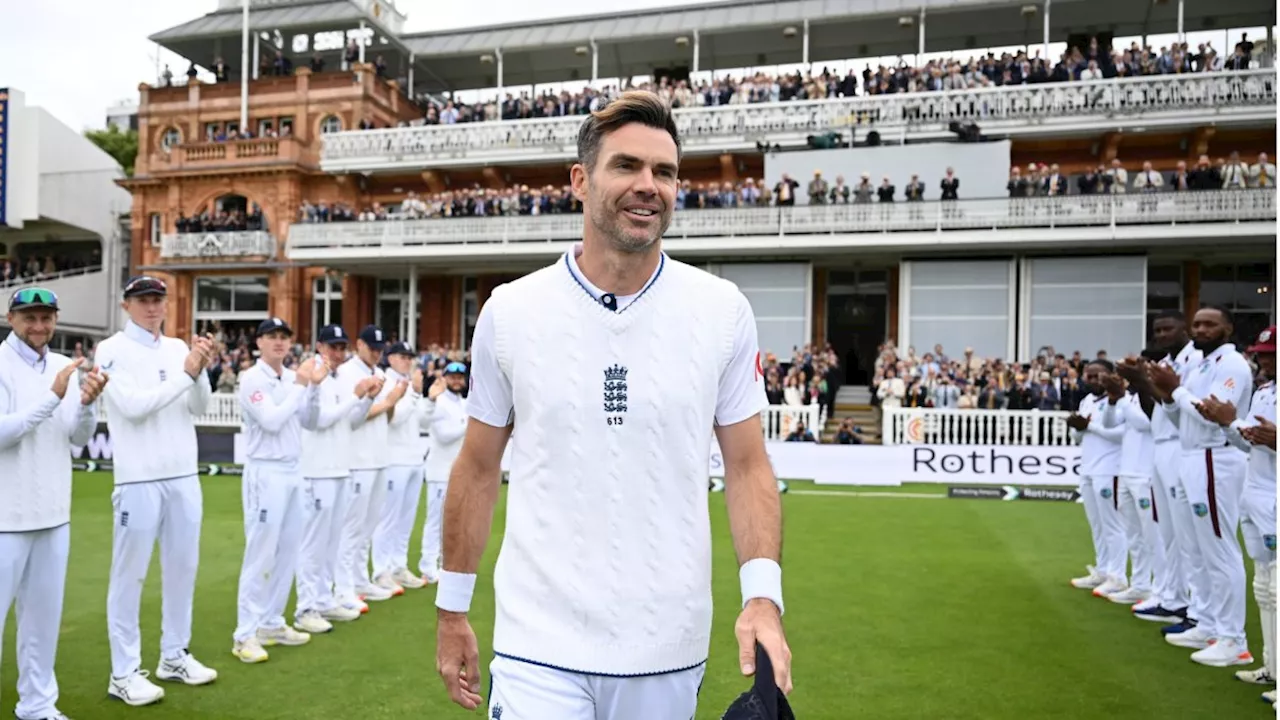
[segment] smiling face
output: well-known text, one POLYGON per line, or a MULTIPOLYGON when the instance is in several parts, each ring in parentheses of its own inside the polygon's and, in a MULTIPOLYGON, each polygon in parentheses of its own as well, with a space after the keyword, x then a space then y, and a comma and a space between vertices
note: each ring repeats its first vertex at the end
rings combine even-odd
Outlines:
POLYGON ((675 142, 665 130, 633 122, 603 136, 594 167, 590 169, 581 164, 575 165, 571 174, 574 193, 583 202, 591 231, 617 250, 630 253, 644 252, 655 244, 670 225, 677 187, 678 151, 675 142))
POLYGON ((7 314, 7 319, 15 334, 29 346, 34 349, 41 351, 51 340, 55 332, 57 323, 57 312, 51 309, 43 308, 18 309, 7 314))

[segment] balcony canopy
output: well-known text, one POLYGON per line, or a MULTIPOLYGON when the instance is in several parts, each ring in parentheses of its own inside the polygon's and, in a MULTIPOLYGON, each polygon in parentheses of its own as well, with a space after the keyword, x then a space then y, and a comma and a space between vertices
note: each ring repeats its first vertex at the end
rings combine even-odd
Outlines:
MULTIPOLYGON (((810 21, 808 60, 815 64, 862 57, 911 55, 918 50, 920 11, 924 8, 925 51, 964 54, 966 49, 1039 44, 1043 41, 1045 2, 1028 0, 740 0, 409 34, 402 33, 405 18, 386 0, 251 0, 251 30, 279 39, 283 52, 300 65, 319 47, 335 67, 341 51, 324 32, 351 32, 363 19, 376 35, 366 53, 383 55, 392 73, 407 78, 409 54, 413 53, 417 92, 497 87, 498 50, 502 57, 504 87, 591 79, 593 40, 597 49, 597 78, 609 78, 651 74, 656 70, 692 71, 696 32, 699 71, 802 63, 804 56, 803 24, 810 21)), ((1049 8, 1051 41, 1062 42, 1075 35, 1110 33, 1116 37, 1172 33, 1178 30, 1177 0, 1112 0, 1106 4, 1081 0, 1052 0, 1049 8)), ((240 0, 222 0, 218 11, 150 37, 165 47, 206 67, 220 54, 233 68, 239 64, 240 0)), ((1184 3, 1185 32, 1274 24, 1275 0, 1218 0, 1213 3, 1184 3)))

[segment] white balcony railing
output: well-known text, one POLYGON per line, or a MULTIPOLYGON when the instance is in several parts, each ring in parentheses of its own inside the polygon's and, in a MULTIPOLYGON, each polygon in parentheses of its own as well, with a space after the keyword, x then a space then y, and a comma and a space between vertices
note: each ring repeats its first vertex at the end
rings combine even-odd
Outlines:
POLYGON ((1065 420, 1071 413, 1054 411, 957 409, 909 408, 884 408, 882 442, 886 444, 1058 446, 1075 445, 1065 420))
MULTIPOLYGON (((686 154, 756 149, 756 143, 804 144, 808 135, 847 131, 854 125, 860 135, 872 130, 895 133, 915 139, 951 137, 950 122, 976 122, 984 132, 1014 135, 1030 135, 1067 129, 1112 130, 1131 126, 1187 126, 1234 121, 1275 121, 1276 73, 1272 68, 1220 73, 1167 75, 1088 82, 1038 84, 955 91, 899 94, 805 101, 690 108, 675 111, 686 154)), ((324 135, 320 165, 327 172, 473 165, 488 162, 548 162, 574 159, 582 115, 550 118, 338 132, 324 135)))
POLYGON ((267 231, 236 231, 228 232, 166 234, 161 237, 161 258, 202 258, 260 256, 274 256, 276 252, 276 239, 267 231))
MULTIPOLYGON (((213 393, 205 414, 197 419, 195 424, 199 428, 239 428, 241 424, 240 408, 237 396, 233 393, 226 393, 216 392, 213 393)), ((107 422, 107 413, 105 403, 99 403, 99 422, 107 422)))
MULTIPOLYGON (((1276 220, 1275 189, 1120 195, 1068 196, 1056 198, 993 199, 945 202, 810 206, 675 211, 665 238, 769 238, 784 236, 925 232, 956 230, 982 231, 1027 228, 1105 227, 1231 221, 1272 221, 1276 220)), ((292 225, 289 234, 289 255, 303 257, 312 249, 367 250, 371 253, 414 247, 465 247, 485 245, 522 245, 581 239, 583 218, 579 215, 550 215, 467 218, 448 218, 292 225)), ((896 242, 910 239, 894 236, 896 242)))

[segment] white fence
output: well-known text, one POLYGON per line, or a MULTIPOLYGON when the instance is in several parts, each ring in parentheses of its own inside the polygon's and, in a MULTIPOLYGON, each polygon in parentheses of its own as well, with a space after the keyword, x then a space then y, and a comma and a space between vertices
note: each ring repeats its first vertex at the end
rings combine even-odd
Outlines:
MULTIPOLYGON (((1197 192, 971 200, 944 202, 685 210, 676 212, 664 239, 699 238, 758 238, 772 242, 783 236, 847 235, 863 236, 910 231, 937 232, 954 230, 991 231, 1042 228, 1105 227, 1276 220, 1275 189, 1244 189, 1197 192)), ((295 224, 289 230, 289 255, 314 249, 387 250, 415 247, 432 248, 530 244, 581 239, 582 215, 539 216, 477 217, 295 224)), ((883 242, 886 238, 870 238, 874 242, 883 242)), ((899 235, 892 240, 907 240, 899 235)))
POLYGON ((219 232, 166 234, 161 237, 161 258, 233 257, 262 255, 274 256, 276 252, 276 241, 270 233, 263 231, 217 231, 219 232))
MULTIPOLYGON (((755 149, 757 141, 788 144, 805 142, 808 135, 830 132, 892 132, 914 140, 952 136, 950 122, 976 122, 984 131, 1018 136, 1071 129, 1089 130, 1222 124, 1232 121, 1275 121, 1275 71, 1270 68, 1220 73, 1165 75, 1092 82, 1033 84, 979 89, 678 109, 675 114, 687 155, 755 149)), ((582 115, 510 121, 418 126, 377 130, 357 130, 324 134, 321 163, 326 172, 474 165, 481 162, 557 161, 575 158, 577 135, 582 115)))
MULTIPOLYGON (((783 440, 794 428, 797 422, 803 422, 806 427, 814 430, 815 436, 821 429, 825 418, 820 406, 813 405, 799 406, 780 405, 767 407, 762 416, 766 440, 783 440)), ((195 421, 198 428, 241 428, 240 408, 236 395, 232 393, 214 392, 206 413, 195 421)), ((107 416, 105 404, 99 403, 99 420, 105 423, 107 416)))
POLYGON ((883 444, 1056 446, 1075 445, 1066 421, 1070 413, 1057 411, 911 408, 885 408, 883 412, 883 444))

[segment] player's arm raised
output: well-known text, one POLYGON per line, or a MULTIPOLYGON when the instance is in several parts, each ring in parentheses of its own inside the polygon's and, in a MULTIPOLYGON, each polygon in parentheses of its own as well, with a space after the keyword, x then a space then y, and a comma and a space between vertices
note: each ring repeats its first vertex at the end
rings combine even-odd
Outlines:
MULTIPOLYGON (((0 449, 6 449, 14 446, 27 434, 37 427, 42 422, 53 416, 65 394, 70 375, 83 360, 78 360, 58 374, 49 393, 42 397, 41 401, 24 408, 20 408, 11 413, 0 414, 0 449)), ((0 407, 9 407, 11 400, 11 393, 3 378, 0 378, 0 407)))
POLYGON ((740 667, 745 676, 754 674, 755 642, 762 644, 773 664, 777 686, 788 694, 791 690, 791 654, 786 642, 781 622, 783 607, 780 563, 782 540, 781 502, 774 473, 765 448, 759 412, 767 406, 754 317, 745 297, 739 295, 732 354, 720 381, 716 411, 716 433, 725 465, 725 496, 731 532, 740 569, 743 609, 735 626, 740 652, 740 667))
POLYGON ((209 375, 205 370, 217 364, 219 357, 217 345, 210 334, 194 338, 191 349, 205 355, 205 366, 197 373, 192 391, 187 395, 187 404, 189 413, 194 417, 200 417, 206 413, 211 400, 213 391, 209 375))
POLYGON ((501 460, 513 428, 513 396, 510 381, 502 371, 495 354, 493 311, 496 304, 491 302, 481 311, 473 337, 471 387, 468 399, 469 420, 461 449, 452 469, 444 509, 442 534, 443 564, 436 600, 438 610, 437 668, 452 701, 470 711, 482 704, 477 638, 467 619, 479 564, 490 534, 493 515, 501 484, 501 460))

